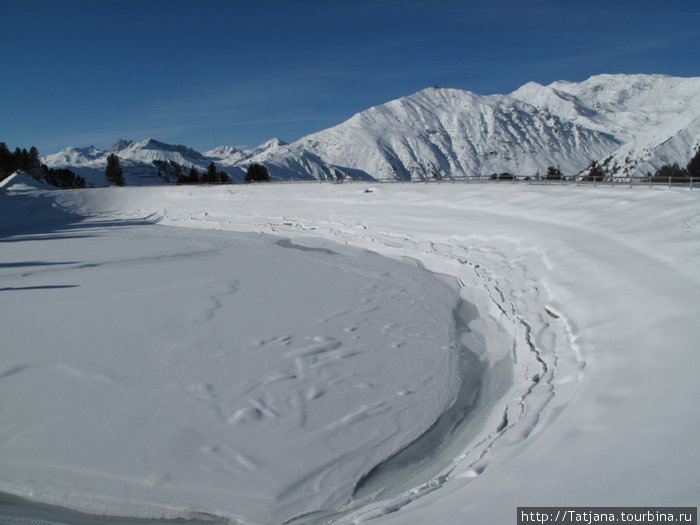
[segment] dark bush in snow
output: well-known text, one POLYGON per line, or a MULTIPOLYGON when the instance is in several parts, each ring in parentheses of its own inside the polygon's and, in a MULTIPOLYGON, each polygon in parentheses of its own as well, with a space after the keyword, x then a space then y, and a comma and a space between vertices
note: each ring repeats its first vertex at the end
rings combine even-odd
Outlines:
POLYGON ((549 166, 545 175, 545 179, 548 180, 561 180, 563 177, 562 173, 559 168, 556 168, 552 166, 549 166))
POLYGON ((689 178, 688 170, 680 167, 678 163, 675 163, 664 165, 655 172, 652 179, 656 182, 660 182, 665 183, 670 181, 675 183, 688 182, 689 178))
POLYGON ((270 179, 269 173, 267 169, 264 165, 254 163, 250 165, 246 174, 245 178, 245 182, 258 182, 269 181, 270 179))

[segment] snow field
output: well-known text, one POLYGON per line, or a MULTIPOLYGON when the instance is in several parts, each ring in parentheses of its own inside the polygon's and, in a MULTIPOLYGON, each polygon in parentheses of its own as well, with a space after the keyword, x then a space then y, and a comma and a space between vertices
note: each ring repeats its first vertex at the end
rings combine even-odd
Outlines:
MULTIPOLYGON (((293 496, 263 483, 253 490, 254 496, 278 494, 276 515, 267 501, 249 504, 255 522, 278 522, 294 515, 295 498, 314 501, 307 510, 344 511, 316 516, 319 522, 436 523, 513 521, 517 505, 694 505, 700 490, 696 439, 700 424, 694 405, 700 393, 696 378, 698 329, 695 323, 700 305, 700 229, 695 227, 700 208, 697 192, 616 188, 530 187, 442 185, 320 185, 115 189, 39 193, 37 198, 98 221, 158 219, 162 225, 275 234, 314 251, 307 252, 274 245, 286 253, 314 253, 314 260, 336 245, 367 249, 394 258, 412 258, 430 270, 457 278, 463 303, 474 305, 462 342, 489 364, 471 419, 427 466, 402 471, 408 486, 381 484, 354 502, 347 499, 348 472, 358 478, 426 428, 455 393, 455 377, 431 410, 420 406, 392 427, 389 415, 368 401, 360 418, 333 399, 322 413, 340 415, 343 432, 362 431, 362 421, 391 427, 396 434, 395 446, 376 451, 365 441, 353 448, 362 467, 353 466, 334 479, 332 467, 317 485, 299 486, 293 496), (333 495, 331 478, 347 486, 333 495), (414 427, 408 424, 417 413, 421 419, 414 427)), ((170 505, 172 516, 197 509, 228 516, 237 515, 209 490, 178 484, 192 469, 169 456, 162 460, 175 474, 171 480, 148 478, 147 467, 139 470, 139 490, 159 495, 166 504, 150 509, 122 490, 135 479, 125 479, 120 493, 103 474, 116 466, 104 464, 89 504, 148 516, 170 505), (186 509, 172 503, 185 496, 192 498, 186 509)), ((281 346, 280 355, 300 359, 347 351, 349 342, 334 348, 339 334, 358 322, 333 325, 327 333, 305 331, 291 341, 311 337, 310 345, 284 351, 284 340, 300 323, 282 327, 267 345, 281 346)), ((1 489, 85 509, 86 501, 76 501, 45 481, 22 485, 3 476, 1 489)), ((445 296, 429 301, 434 285, 423 286, 412 300, 434 314, 426 317, 442 335, 450 331, 453 313, 445 309, 445 296)), ((232 291, 198 277, 198 284, 172 295, 176 304, 195 289, 204 291, 195 312, 209 312, 232 291)), ((168 406, 182 410, 184 403, 222 397, 208 380, 193 381, 168 406)), ((17 379, 31 370, 16 359, 0 383, 13 397, 24 388, 17 379)), ((254 405, 250 404, 231 416, 235 423, 263 420, 269 403, 254 405)), ((391 374, 391 381, 405 380, 404 366, 426 371, 421 351, 400 358, 402 373, 391 374)), ((33 447, 29 443, 24 460, 13 462, 14 471, 34 481, 40 472, 28 459, 33 447)), ((42 261, 39 251, 32 257, 29 237, 19 244, 22 261, 42 261)), ((26 322, 11 322, 3 311, 3 320, 13 327, 18 341, 27 339, 26 322)), ((282 293, 289 280, 281 276, 274 297, 306 297, 308 292, 282 293)), ((443 381, 446 369, 433 362, 436 372, 419 375, 426 381, 443 381)), ((390 351, 378 377, 383 380, 398 362, 390 351)), ((336 359, 338 374, 356 371, 349 358, 336 359)), ((192 243, 225 233, 188 231, 192 243)), ((133 226, 135 232, 171 232, 170 228, 133 226)), ((145 264, 149 283, 163 259, 145 264)), ((393 397, 388 405, 392 413, 410 410, 393 397)), ((267 462, 285 471, 292 462, 288 457, 267 462)), ((139 314, 158 309, 141 300, 137 301, 139 314)), ((307 383, 307 401, 324 387, 307 383)), ((367 327, 366 340, 372 342, 382 331, 367 327)), ((309 298, 294 313, 312 311, 309 298)), ((41 291, 45 295, 75 291, 67 288, 41 291)), ((87 257, 64 258, 52 262, 69 264, 87 257)), ((340 440, 343 448, 355 440, 345 434, 340 440)), ((120 333, 103 338, 116 346, 120 333)), ((69 458, 58 470, 64 474, 72 464, 69 458)), ((192 408, 185 412, 203 417, 203 410, 192 408)), ((191 350, 181 351, 182 359, 193 359, 191 350)), ((58 254, 76 253, 73 248, 60 248, 58 254)), ((104 369, 113 374, 115 365, 106 361, 104 369)), ((274 451, 273 444, 262 442, 264 450, 274 451)), ((414 334, 404 333, 405 342, 414 341, 414 334)), ((379 291, 377 302, 381 305, 386 290, 379 291)), ((60 453, 48 451, 46 463, 60 453)), ((204 429, 211 419, 192 426, 204 429)), ((13 442, 5 434, 0 446, 13 442)), ((294 433, 299 423, 283 428, 294 433)), ((35 308, 36 296, 24 308, 35 308)), ((159 375, 152 383, 165 384, 159 375)))
POLYGON ((114 515, 173 516, 201 510, 259 523, 278 523, 296 514, 345 504, 358 477, 423 431, 450 401, 459 379, 451 369, 450 312, 456 300, 455 289, 414 264, 389 260, 366 252, 344 250, 344 256, 325 248, 301 250, 292 244, 245 234, 201 231, 98 219, 65 226, 49 237, 35 232, 9 237, 3 278, 8 302, 1 318, 6 347, 2 398, 17 401, 5 407, 6 429, 3 438, 3 490, 92 512, 114 515))

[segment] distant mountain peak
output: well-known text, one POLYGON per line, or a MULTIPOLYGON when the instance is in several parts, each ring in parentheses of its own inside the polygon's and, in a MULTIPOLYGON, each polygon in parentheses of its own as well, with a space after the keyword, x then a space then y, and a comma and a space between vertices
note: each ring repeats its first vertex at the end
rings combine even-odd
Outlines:
POLYGON ((275 137, 265 142, 258 147, 270 147, 283 146, 288 145, 288 143, 280 139, 275 137))
POLYGON ((238 149, 233 146, 219 146, 217 147, 203 152, 202 155, 209 157, 225 157, 233 154, 238 152, 238 149))
POLYGON ((113 153, 115 153, 123 150, 133 146, 136 142, 130 139, 119 139, 115 141, 110 150, 113 153))

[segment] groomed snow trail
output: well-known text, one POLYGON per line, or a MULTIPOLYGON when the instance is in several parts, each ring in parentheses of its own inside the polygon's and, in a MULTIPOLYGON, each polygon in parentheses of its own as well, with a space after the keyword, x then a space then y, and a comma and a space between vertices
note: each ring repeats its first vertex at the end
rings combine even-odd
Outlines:
POLYGON ((318 521, 396 523, 514 522, 517 505, 695 505, 700 488, 700 464, 696 443, 700 421, 694 405, 700 394, 696 378, 700 279, 700 192, 632 189, 431 184, 427 185, 291 185, 202 188, 112 189, 53 193, 50 198, 65 209, 106 219, 133 220, 156 216, 162 224, 276 234, 313 249, 320 238, 394 257, 409 257, 420 261, 427 269, 457 277, 463 300, 477 307, 463 341, 495 369, 499 363, 510 362, 512 382, 505 392, 498 384, 484 390, 490 407, 441 461, 444 467, 430 479, 380 497, 351 502, 340 512, 318 517, 318 521))

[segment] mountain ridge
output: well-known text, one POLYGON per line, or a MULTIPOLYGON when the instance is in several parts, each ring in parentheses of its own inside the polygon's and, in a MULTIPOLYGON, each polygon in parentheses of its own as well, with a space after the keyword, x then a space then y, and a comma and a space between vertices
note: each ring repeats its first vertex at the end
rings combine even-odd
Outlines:
MULTIPOLYGON (((252 149, 220 146, 202 153, 183 145, 171 145, 152 139, 137 141, 122 139, 117 141, 109 152, 95 148, 69 148, 43 158, 50 167, 69 167, 84 176, 104 168, 108 153, 117 153, 122 158, 127 174, 132 171, 147 184, 158 178, 153 161, 175 162, 187 168, 192 166, 204 170, 211 161, 238 182, 251 163, 264 163, 273 179, 337 179, 422 180, 508 172, 522 176, 542 173, 550 166, 558 166, 566 176, 584 172, 592 161, 597 161, 617 177, 640 177, 670 162, 685 163, 700 146, 700 77, 681 78, 664 75, 629 75, 601 74, 580 82, 556 81, 546 86, 531 81, 509 94, 482 95, 461 89, 431 87, 362 111, 335 126, 309 134, 289 144, 274 138, 252 149)), ((105 184, 95 173, 92 180, 105 184)))

